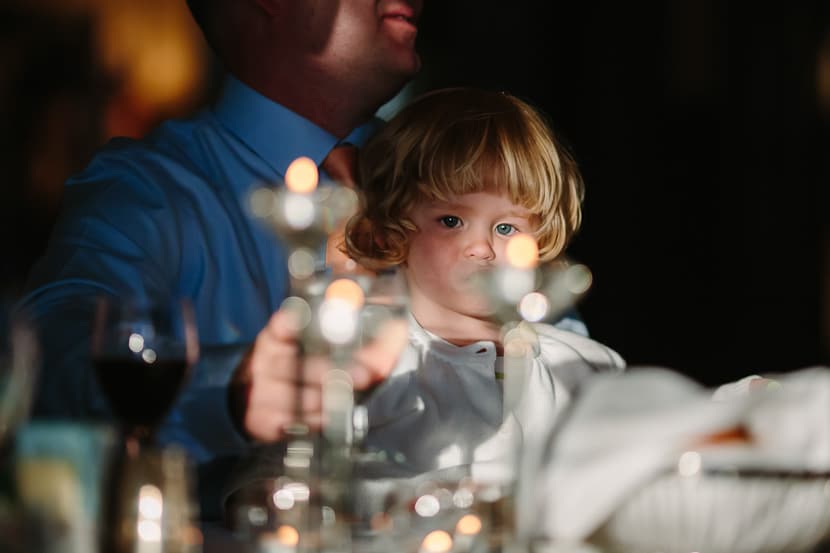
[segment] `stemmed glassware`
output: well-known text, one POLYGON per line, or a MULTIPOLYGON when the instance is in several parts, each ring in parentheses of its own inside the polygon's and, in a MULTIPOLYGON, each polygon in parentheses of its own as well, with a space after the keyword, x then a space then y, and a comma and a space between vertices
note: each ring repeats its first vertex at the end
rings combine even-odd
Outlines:
POLYGON ((198 357, 197 330, 192 306, 188 300, 152 301, 140 299, 103 297, 98 299, 92 328, 91 355, 99 385, 120 427, 124 448, 114 454, 105 501, 104 549, 116 553, 131 551, 149 551, 181 552, 199 550, 200 538, 193 522, 196 518, 189 461, 183 451, 173 446, 159 448, 155 442, 156 431, 169 412, 198 357))
POLYGON ((92 332, 92 360, 100 387, 107 399, 114 415, 119 422, 129 449, 152 444, 155 432, 171 408, 198 357, 197 331, 192 307, 187 299, 158 302, 146 300, 100 297, 97 304, 92 332))
MULTIPOLYGON (((346 368, 357 348, 374 339, 383 339, 389 319, 405 317, 407 303, 405 286, 401 288, 402 280, 394 270, 377 276, 358 271, 334 274, 325 265, 326 241, 340 229, 357 208, 357 196, 352 189, 329 181, 318 187, 318 175, 314 162, 306 158, 297 158, 286 171, 284 187, 254 190, 249 203, 251 214, 268 225, 286 247, 291 278, 291 294, 282 307, 293 311, 302 330, 301 341, 304 354, 327 355, 333 362, 323 384, 323 413, 325 422, 321 436, 313 436, 301 419, 301 410, 298 406, 296 423, 286 429, 289 437, 282 468, 293 489, 304 489, 306 495, 322 497, 325 514, 320 521, 322 534, 333 533, 343 535, 342 516, 351 511, 349 503, 353 498, 351 488, 354 465, 364 453, 361 446, 368 428, 367 410, 358 403, 366 394, 356 394, 346 368), (336 523, 327 525, 329 515, 335 516, 336 523)), ((316 513, 300 519, 299 550, 303 549, 314 531, 316 513)), ((323 534, 323 541, 331 541, 323 534)))
MULTIPOLYGON (((288 268, 291 278, 291 291, 281 308, 293 312, 300 328, 303 353, 309 355, 327 355, 335 362, 324 383, 324 417, 329 420, 322 434, 312 433, 303 417, 301 392, 295 399, 295 420, 285 427, 287 441, 280 472, 291 493, 291 508, 280 512, 282 521, 291 519, 290 528, 298 533, 295 545, 300 551, 317 547, 321 540, 330 542, 329 534, 340 535, 344 529, 338 518, 333 524, 329 515, 337 510, 342 499, 341 482, 348 472, 343 455, 351 433, 351 422, 343 423, 350 415, 353 404, 351 381, 343 367, 350 354, 350 346, 356 335, 357 314, 363 301, 363 292, 352 278, 334 278, 325 267, 327 239, 341 229, 357 207, 357 196, 353 190, 333 182, 321 183, 315 161, 300 156, 290 164, 285 173, 284 186, 259 188, 250 195, 248 204, 251 216, 267 225, 286 247, 288 268)), ((296 381, 304 381, 304 364, 298 363, 296 381)), ((268 533, 260 534, 258 540, 268 539, 268 533)))

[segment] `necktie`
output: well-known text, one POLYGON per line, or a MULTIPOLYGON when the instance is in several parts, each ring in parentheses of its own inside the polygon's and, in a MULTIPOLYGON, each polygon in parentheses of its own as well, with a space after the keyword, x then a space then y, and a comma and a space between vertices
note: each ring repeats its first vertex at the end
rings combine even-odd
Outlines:
POLYGON ((350 188, 354 188, 355 184, 357 153, 357 147, 351 144, 341 144, 332 149, 323 161, 321 167, 331 178, 341 184, 350 188))
MULTIPOLYGON (((321 169, 327 173, 329 177, 344 186, 354 189, 356 180, 357 147, 351 144, 341 144, 332 149, 321 164, 321 169)), ((339 249, 344 240, 344 229, 342 228, 332 233, 329 237, 326 248, 326 265, 331 268, 333 274, 361 274, 367 272, 358 265, 339 249)))

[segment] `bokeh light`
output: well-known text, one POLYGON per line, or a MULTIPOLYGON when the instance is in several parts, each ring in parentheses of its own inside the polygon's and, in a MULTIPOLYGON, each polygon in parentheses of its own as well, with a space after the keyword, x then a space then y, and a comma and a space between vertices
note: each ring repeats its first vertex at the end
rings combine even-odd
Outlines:
POLYGON ((473 535, 479 533, 482 527, 482 523, 480 518, 473 514, 466 514, 460 518, 456 525, 456 531, 461 534, 468 535, 473 535))
POLYGON ((324 339, 328 342, 335 345, 344 345, 352 341, 355 337, 357 333, 357 312, 352 305, 340 300, 326 300, 320 306, 319 311, 320 331, 324 339))
POLYGON ((496 269, 493 276, 493 283, 496 287, 488 292, 495 293, 498 300, 507 302, 514 305, 518 303, 524 296, 534 290, 537 276, 535 271, 520 268, 510 265, 506 266, 501 266, 496 269))
POLYGON ((453 495, 453 503, 455 507, 462 509, 468 508, 473 504, 474 500, 474 496, 473 492, 469 489, 465 487, 460 487, 453 495))
MULTIPOLYGON (((277 528, 273 533, 263 533, 259 540, 268 546, 272 545, 277 548, 276 551, 287 551, 282 547, 296 547, 299 542, 299 533, 295 527, 286 524, 283 524, 277 528)), ((266 550, 271 550, 270 547, 266 550)))
POLYGON ((137 333, 132 333, 128 339, 128 346, 131 351, 135 353, 141 352, 144 347, 144 339, 142 335, 137 333))
POLYGON ((147 542, 161 542, 162 533, 161 526, 158 521, 142 519, 137 522, 137 533, 140 541, 147 542))
POLYGON ((248 521, 252 526, 262 526, 267 523, 268 519, 268 514, 266 510, 262 507, 258 506, 251 506, 247 509, 246 513, 248 521))
POLYGON ((143 350, 141 356, 145 363, 152 364, 157 360, 157 353, 152 349, 147 349, 143 350))
POLYGON ((440 510, 440 503, 437 497, 431 494, 426 494, 419 497, 416 501, 414 507, 416 513, 420 516, 428 518, 437 515, 440 510))
POLYGON ((358 283, 351 279, 347 278, 341 278, 333 281, 326 289, 325 296, 325 300, 340 300, 346 302, 355 309, 359 309, 363 306, 364 300, 364 292, 358 283))
POLYGON ((161 491, 156 485, 146 484, 139 489, 138 500, 138 519, 136 525, 136 529, 139 539, 144 542, 160 542, 162 537, 162 530, 160 522, 163 514, 163 496, 161 491))
POLYGON ((307 248, 298 248, 289 255, 288 262, 288 268, 292 277, 299 280, 303 280, 309 277, 314 273, 316 265, 315 254, 307 248))
POLYGON ((285 220, 290 227, 295 230, 305 230, 312 226, 314 222, 317 209, 313 200, 310 196, 298 194, 288 194, 283 196, 283 204, 282 209, 285 220))
POLYGON ((702 459, 700 454, 696 451, 687 451, 680 456, 678 463, 678 472, 681 476, 690 477, 699 474, 702 466, 702 459))
POLYGON ((273 493, 273 500, 274 504, 278 509, 285 510, 291 509, 295 503, 294 495, 291 491, 284 488, 282 488, 273 493))
POLYGON ((310 306, 305 299, 295 296, 290 296, 283 301, 281 305, 281 309, 291 312, 298 330, 301 330, 307 327, 311 320, 312 316, 312 311, 310 306))
POLYGON ((288 190, 294 193, 303 194, 307 194, 313 192, 317 187, 319 176, 317 167, 314 161, 307 157, 300 157, 291 162, 286 171, 285 176, 285 183, 288 190))
POLYGON ((427 534, 424 538, 421 545, 420 553, 444 553, 451 550, 453 542, 452 538, 446 531, 440 530, 436 530, 427 534))
MULTIPOLYGON (((302 482, 292 482, 285 485, 284 489, 290 492, 294 496, 295 501, 302 502, 307 502, 310 497, 310 490, 307 484, 302 482)), ((303 451, 303 454, 305 454, 309 451, 303 451)))
POLYGON ((535 239, 531 236, 527 234, 518 234, 511 237, 508 241, 506 248, 506 255, 508 263, 516 268, 527 269, 534 268, 538 262, 538 246, 535 239))
POLYGON ((592 284, 593 276, 587 266, 580 264, 576 264, 569 267, 566 271, 566 285, 569 291, 575 295, 580 295, 586 292, 592 284))
POLYGON ((522 318, 530 322, 539 322, 547 316, 550 306, 548 299, 542 294, 538 292, 531 292, 523 297, 519 303, 518 309, 522 318))
POLYGON ((272 190, 265 188, 258 188, 252 192, 249 198, 249 204, 251 211, 255 217, 260 218, 268 217, 272 215, 275 207, 275 195, 272 190))
POLYGON ((161 490, 156 486, 148 484, 141 486, 139 493, 138 510, 141 517, 152 519, 160 519, 163 511, 163 499, 161 490))

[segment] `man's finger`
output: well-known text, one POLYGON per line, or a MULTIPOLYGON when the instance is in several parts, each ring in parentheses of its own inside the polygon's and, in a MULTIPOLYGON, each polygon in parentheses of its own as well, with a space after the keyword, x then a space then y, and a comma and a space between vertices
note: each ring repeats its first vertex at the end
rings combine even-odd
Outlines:
POLYGON ((273 339, 281 341, 294 341, 298 337, 300 330, 299 320, 298 315, 289 309, 280 309, 272 315, 263 331, 273 339))

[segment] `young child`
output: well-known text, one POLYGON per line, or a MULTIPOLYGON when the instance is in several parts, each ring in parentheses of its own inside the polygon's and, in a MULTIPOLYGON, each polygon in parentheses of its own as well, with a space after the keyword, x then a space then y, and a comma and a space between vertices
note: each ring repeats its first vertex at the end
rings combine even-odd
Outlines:
POLYGON ((583 184, 575 163, 534 108, 512 95, 457 87, 427 93, 404 108, 361 150, 359 172, 360 212, 347 224, 345 252, 361 265, 374 271, 399 266, 406 276, 411 300, 410 343, 394 372, 367 401, 370 425, 368 446, 402 453, 405 465, 415 473, 475 463, 508 461, 518 439, 526 441, 543 436, 578 384, 596 371, 621 370, 625 363, 616 352, 588 338, 543 324, 533 325, 540 342, 517 407, 507 418, 502 411, 502 382, 496 377, 503 357, 499 322, 490 319, 488 305, 472 282, 474 274, 504 262, 507 240, 518 233, 534 236, 542 262, 557 260, 580 225, 583 184))

